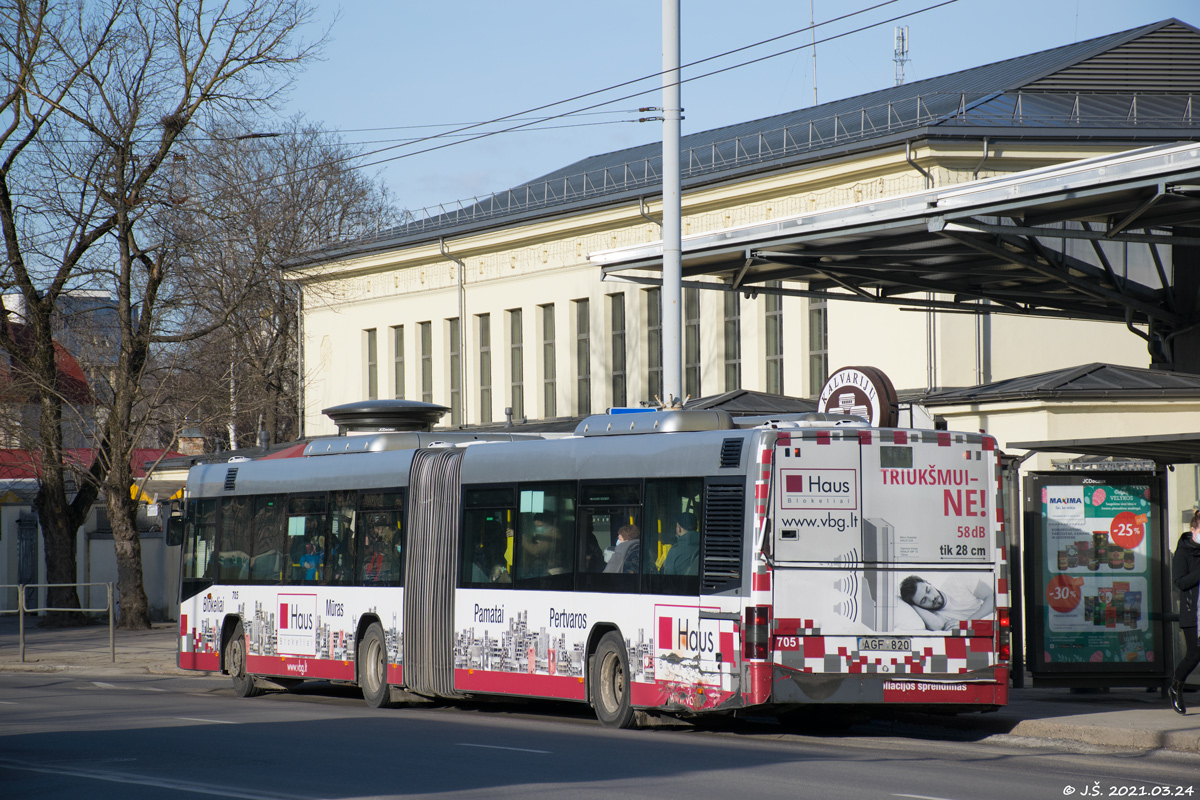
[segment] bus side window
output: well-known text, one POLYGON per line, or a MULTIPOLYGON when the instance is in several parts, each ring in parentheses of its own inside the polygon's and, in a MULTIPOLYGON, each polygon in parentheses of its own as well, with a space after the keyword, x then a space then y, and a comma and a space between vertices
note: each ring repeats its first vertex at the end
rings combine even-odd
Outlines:
POLYGON ((569 590, 573 588, 575 531, 575 483, 524 484, 520 488, 517 546, 514 556, 518 588, 569 590))
POLYGON ((217 527, 216 522, 219 501, 215 499, 188 501, 183 542, 182 600, 193 596, 210 585, 215 577, 215 559, 217 527))
POLYGON ((217 555, 217 579, 222 582, 241 582, 249 579, 249 567, 253 541, 251 533, 252 516, 251 497, 228 497, 223 500, 220 518, 220 550, 217 555))
POLYGON ((645 517, 647 530, 643 532, 643 574, 647 576, 648 592, 667 594, 699 594, 701 497, 703 489, 703 480, 699 478, 651 480, 646 481, 645 517))
POLYGON ((510 530, 506 522, 512 513, 510 509, 469 509, 464 514, 463 552, 461 561, 460 586, 490 586, 494 584, 509 584, 511 580, 506 552, 510 544, 510 530))
POLYGON ((324 539, 326 523, 326 498, 324 494, 292 495, 287 499, 286 548, 286 560, 287 582, 294 585, 309 584, 319 581, 324 559, 324 539))
POLYGON ((363 492, 359 499, 359 511, 353 537, 342 536, 343 551, 335 558, 331 552, 331 562, 338 575, 346 575, 345 580, 339 578, 337 582, 348 582, 353 574, 355 582, 361 585, 403 586, 404 554, 404 493, 398 490, 383 492, 363 492))
POLYGON ((465 487, 463 493, 463 526, 460 537, 459 587, 492 587, 501 588, 511 585, 513 572, 513 542, 516 512, 514 505, 514 491, 512 487, 465 487))
POLYGON ((253 498, 253 519, 251 527, 252 548, 249 566, 249 577, 252 582, 271 584, 282 583, 285 575, 287 539, 284 517, 284 504, 282 498, 274 495, 264 495, 253 498))
POLYGON ((324 535, 321 570, 319 580, 326 585, 343 585, 352 582, 354 560, 352 556, 359 520, 357 514, 358 495, 356 491, 341 491, 330 494, 330 523, 324 535))

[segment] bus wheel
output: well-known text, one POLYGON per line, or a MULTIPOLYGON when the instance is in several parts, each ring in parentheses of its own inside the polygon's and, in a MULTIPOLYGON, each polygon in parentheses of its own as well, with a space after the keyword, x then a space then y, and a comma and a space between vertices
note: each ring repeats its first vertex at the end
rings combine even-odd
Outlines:
POLYGON ((380 623, 371 623, 358 647, 358 662, 359 684, 366 702, 371 708, 385 708, 390 706, 390 688, 386 679, 387 670, 386 645, 383 631, 380 623))
POLYGON ((605 727, 622 728, 633 727, 635 717, 629 696, 630 682, 624 645, 618 633, 611 630, 602 637, 597 648, 590 677, 592 702, 597 718, 605 727))
POLYGON ((246 673, 246 655, 247 651, 243 627, 240 621, 236 624, 226 648, 225 659, 226 670, 230 674, 235 695, 239 697, 252 697, 261 693, 261 689, 257 686, 254 677, 246 673))

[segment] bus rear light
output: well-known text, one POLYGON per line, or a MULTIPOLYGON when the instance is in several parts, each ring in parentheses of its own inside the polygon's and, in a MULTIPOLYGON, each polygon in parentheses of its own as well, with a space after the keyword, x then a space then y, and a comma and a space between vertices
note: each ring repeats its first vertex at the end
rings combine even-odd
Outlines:
POLYGON ((997 636, 997 650, 999 658, 1001 662, 1007 662, 1011 656, 1010 639, 1011 628, 1010 611, 1009 607, 999 607, 997 610, 997 621, 998 625, 997 636))
POLYGON ((743 658, 748 659, 766 659, 768 655, 770 606, 751 606, 746 609, 745 616, 743 658))

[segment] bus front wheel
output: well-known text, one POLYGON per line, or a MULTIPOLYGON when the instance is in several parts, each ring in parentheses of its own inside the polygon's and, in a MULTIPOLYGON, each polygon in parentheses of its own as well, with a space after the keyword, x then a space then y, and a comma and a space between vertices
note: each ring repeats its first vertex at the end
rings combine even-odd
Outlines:
POLYGON ((358 656, 359 684, 366 702, 371 708, 385 708, 390 706, 390 687, 387 682, 387 652, 383 629, 379 623, 371 623, 359 645, 358 656))
POLYGON ((240 620, 235 626, 225 652, 225 667, 231 678, 235 695, 239 697, 252 697, 258 695, 262 690, 256 685, 254 677, 246 673, 246 656, 247 650, 243 626, 240 620))
POLYGON ((630 680, 624 644, 617 632, 611 630, 602 637, 596 651, 590 677, 592 702, 597 718, 605 727, 622 728, 633 727, 635 717, 630 698, 630 680))

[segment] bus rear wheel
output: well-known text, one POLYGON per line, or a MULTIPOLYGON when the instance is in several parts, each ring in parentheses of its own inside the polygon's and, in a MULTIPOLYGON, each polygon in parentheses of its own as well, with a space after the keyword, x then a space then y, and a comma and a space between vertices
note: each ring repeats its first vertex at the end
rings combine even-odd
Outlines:
POLYGON ((371 623, 358 647, 358 664, 359 684, 366 702, 371 708, 383 708, 390 707, 391 690, 387 682, 387 652, 383 629, 379 623, 371 623))
POLYGON ((633 728, 635 716, 630 699, 630 680, 624 644, 617 631, 610 631, 602 637, 596 650, 590 676, 592 704, 598 719, 604 727, 621 728, 633 728))
POLYGON ((243 626, 240 620, 235 626, 225 651, 225 666, 232 680, 233 689, 236 696, 241 697, 252 697, 261 693, 261 689, 257 685, 253 676, 246 673, 246 656, 247 650, 243 626))

